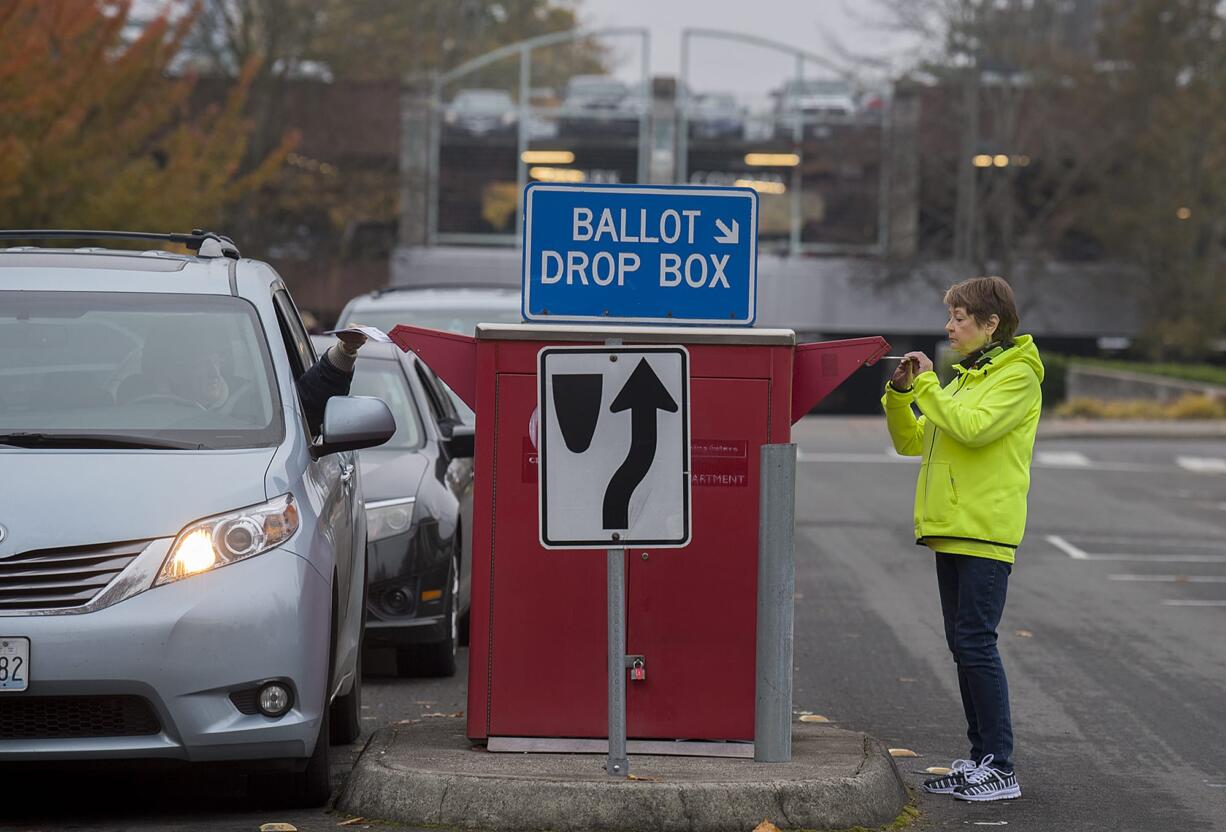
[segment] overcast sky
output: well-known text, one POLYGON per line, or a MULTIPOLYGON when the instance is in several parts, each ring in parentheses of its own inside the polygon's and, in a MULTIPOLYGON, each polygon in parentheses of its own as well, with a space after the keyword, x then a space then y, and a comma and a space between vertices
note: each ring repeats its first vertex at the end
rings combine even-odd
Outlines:
MULTIPOLYGON (((651 71, 654 76, 679 74, 681 31, 688 26, 721 29, 775 40, 847 65, 830 43, 833 38, 847 50, 860 54, 889 57, 901 66, 910 52, 910 40, 893 34, 868 19, 881 16, 873 0, 578 0, 577 10, 585 26, 644 26, 651 31, 651 71)), ((795 60, 764 49, 701 38, 691 40, 690 85, 696 89, 734 91, 744 96, 776 87, 783 77, 795 74, 795 60)), ((628 77, 638 72, 638 51, 631 40, 623 40, 616 50, 622 61, 617 74, 628 77)), ((822 75, 817 65, 808 65, 806 75, 822 75)))

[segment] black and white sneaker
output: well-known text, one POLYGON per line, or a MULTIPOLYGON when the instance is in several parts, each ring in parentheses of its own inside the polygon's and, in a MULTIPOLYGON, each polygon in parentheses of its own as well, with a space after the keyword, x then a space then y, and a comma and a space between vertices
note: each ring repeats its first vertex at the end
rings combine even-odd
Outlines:
POLYGON ((922 787, 926 792, 934 794, 952 794, 957 788, 966 784, 966 774, 978 766, 973 760, 957 759, 951 763, 950 773, 924 781, 922 787))
POLYGON ((1014 772, 1004 772, 991 767, 992 755, 987 755, 980 765, 965 774, 966 783, 956 788, 953 792, 954 799, 969 801, 982 802, 1017 798, 1021 796, 1021 790, 1014 772))

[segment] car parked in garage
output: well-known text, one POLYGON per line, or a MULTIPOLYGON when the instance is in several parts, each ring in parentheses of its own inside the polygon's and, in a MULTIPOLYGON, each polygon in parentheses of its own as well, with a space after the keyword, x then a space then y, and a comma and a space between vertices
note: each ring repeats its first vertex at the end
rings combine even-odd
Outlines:
POLYGON ((641 120, 646 112, 646 100, 641 85, 633 86, 611 76, 593 75, 577 75, 568 80, 560 110, 559 131, 561 136, 629 137, 638 135, 641 120))
MULTIPOLYGON (((396 432, 386 443, 358 454, 366 510, 368 579, 366 647, 395 649, 398 675, 452 676, 456 670, 456 654, 466 626, 470 595, 473 427, 456 408, 436 375, 421 361, 391 344, 368 343, 358 355, 351 394, 378 397, 388 405, 396 421, 396 432)), ((315 335, 316 347, 325 349, 330 339, 315 335)))
POLYGON ((732 93, 697 93, 687 101, 688 130, 690 138, 705 140, 740 140, 744 137, 746 115, 745 108, 740 105, 732 93))
POLYGON ((511 96, 505 91, 497 89, 466 89, 460 91, 444 111, 444 128, 449 132, 473 137, 512 136, 516 130, 517 112, 511 96))
POLYGON ((0 239, 39 241, 70 236, 186 244, 195 253, 31 246, 0 248, 0 698, 0 761, 140 758, 239 762, 260 767, 264 782, 298 804, 321 805, 330 793, 329 742, 351 743, 361 732, 361 652, 367 528, 355 451, 385 442, 396 428, 386 404, 370 397, 336 396, 307 404, 297 385, 317 358, 282 278, 267 263, 241 258, 230 239, 202 232, 175 235, 0 231, 0 239))

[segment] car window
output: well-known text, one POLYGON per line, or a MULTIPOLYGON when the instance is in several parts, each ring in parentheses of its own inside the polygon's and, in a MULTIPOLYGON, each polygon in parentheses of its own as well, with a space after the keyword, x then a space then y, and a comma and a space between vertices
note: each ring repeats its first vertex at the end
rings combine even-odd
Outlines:
POLYGON ((478 323, 519 323, 523 320, 517 303, 514 307, 469 307, 445 309, 434 308, 420 309, 355 309, 346 314, 347 319, 339 326, 348 326, 359 323, 374 326, 386 332, 398 324, 403 324, 473 335, 478 323))
POLYGON ((277 290, 273 297, 283 335, 287 340, 286 347, 291 356, 296 378, 300 378, 305 371, 314 364, 317 358, 308 334, 303 326, 297 309, 286 290, 277 290))
POLYGON ((568 93, 578 96, 610 96, 627 94, 630 90, 624 84, 611 80, 586 80, 574 79, 568 87, 568 93))
POLYGON ((423 385, 442 413, 440 420, 454 424, 458 422, 470 425, 475 424, 475 413, 429 366, 419 360, 418 365, 418 372, 423 385))
POLYGON ((475 425, 475 412, 459 396, 452 388, 439 378, 439 383, 446 393, 455 409, 458 417, 464 424, 471 425, 475 425))
POLYGON ((270 356, 255 309, 244 300, 227 296, 97 292, 0 292, 0 433, 90 434, 184 442, 208 448, 259 447, 279 443, 283 429, 270 356))
POLYGON ((458 108, 491 111, 500 111, 511 108, 514 104, 508 93, 493 91, 486 92, 480 91, 468 91, 457 95, 453 103, 458 108))
POLYGON ((387 404, 396 422, 396 432, 389 441, 379 447, 386 448, 410 449, 420 447, 424 438, 421 424, 408 383, 398 361, 391 360, 359 358, 356 364, 350 395, 378 397, 387 404))
POLYGON ((444 424, 454 421, 454 415, 449 407, 449 403, 445 403, 442 393, 433 383, 431 379, 431 374, 419 360, 416 364, 416 371, 433 418, 437 423, 444 424))

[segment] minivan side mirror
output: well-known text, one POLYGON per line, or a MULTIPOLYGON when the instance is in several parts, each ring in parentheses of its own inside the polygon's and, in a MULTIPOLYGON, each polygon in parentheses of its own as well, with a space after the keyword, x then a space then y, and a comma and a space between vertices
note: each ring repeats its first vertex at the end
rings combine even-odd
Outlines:
POLYGON ((377 446, 389 440, 397 430, 393 415, 384 401, 375 397, 357 396, 334 396, 327 401, 323 419, 322 442, 312 447, 312 455, 317 458, 333 453, 377 446))
POLYGON ((460 423, 453 426, 450 433, 445 442, 449 455, 453 458, 472 458, 475 453, 475 428, 471 425, 460 423))

